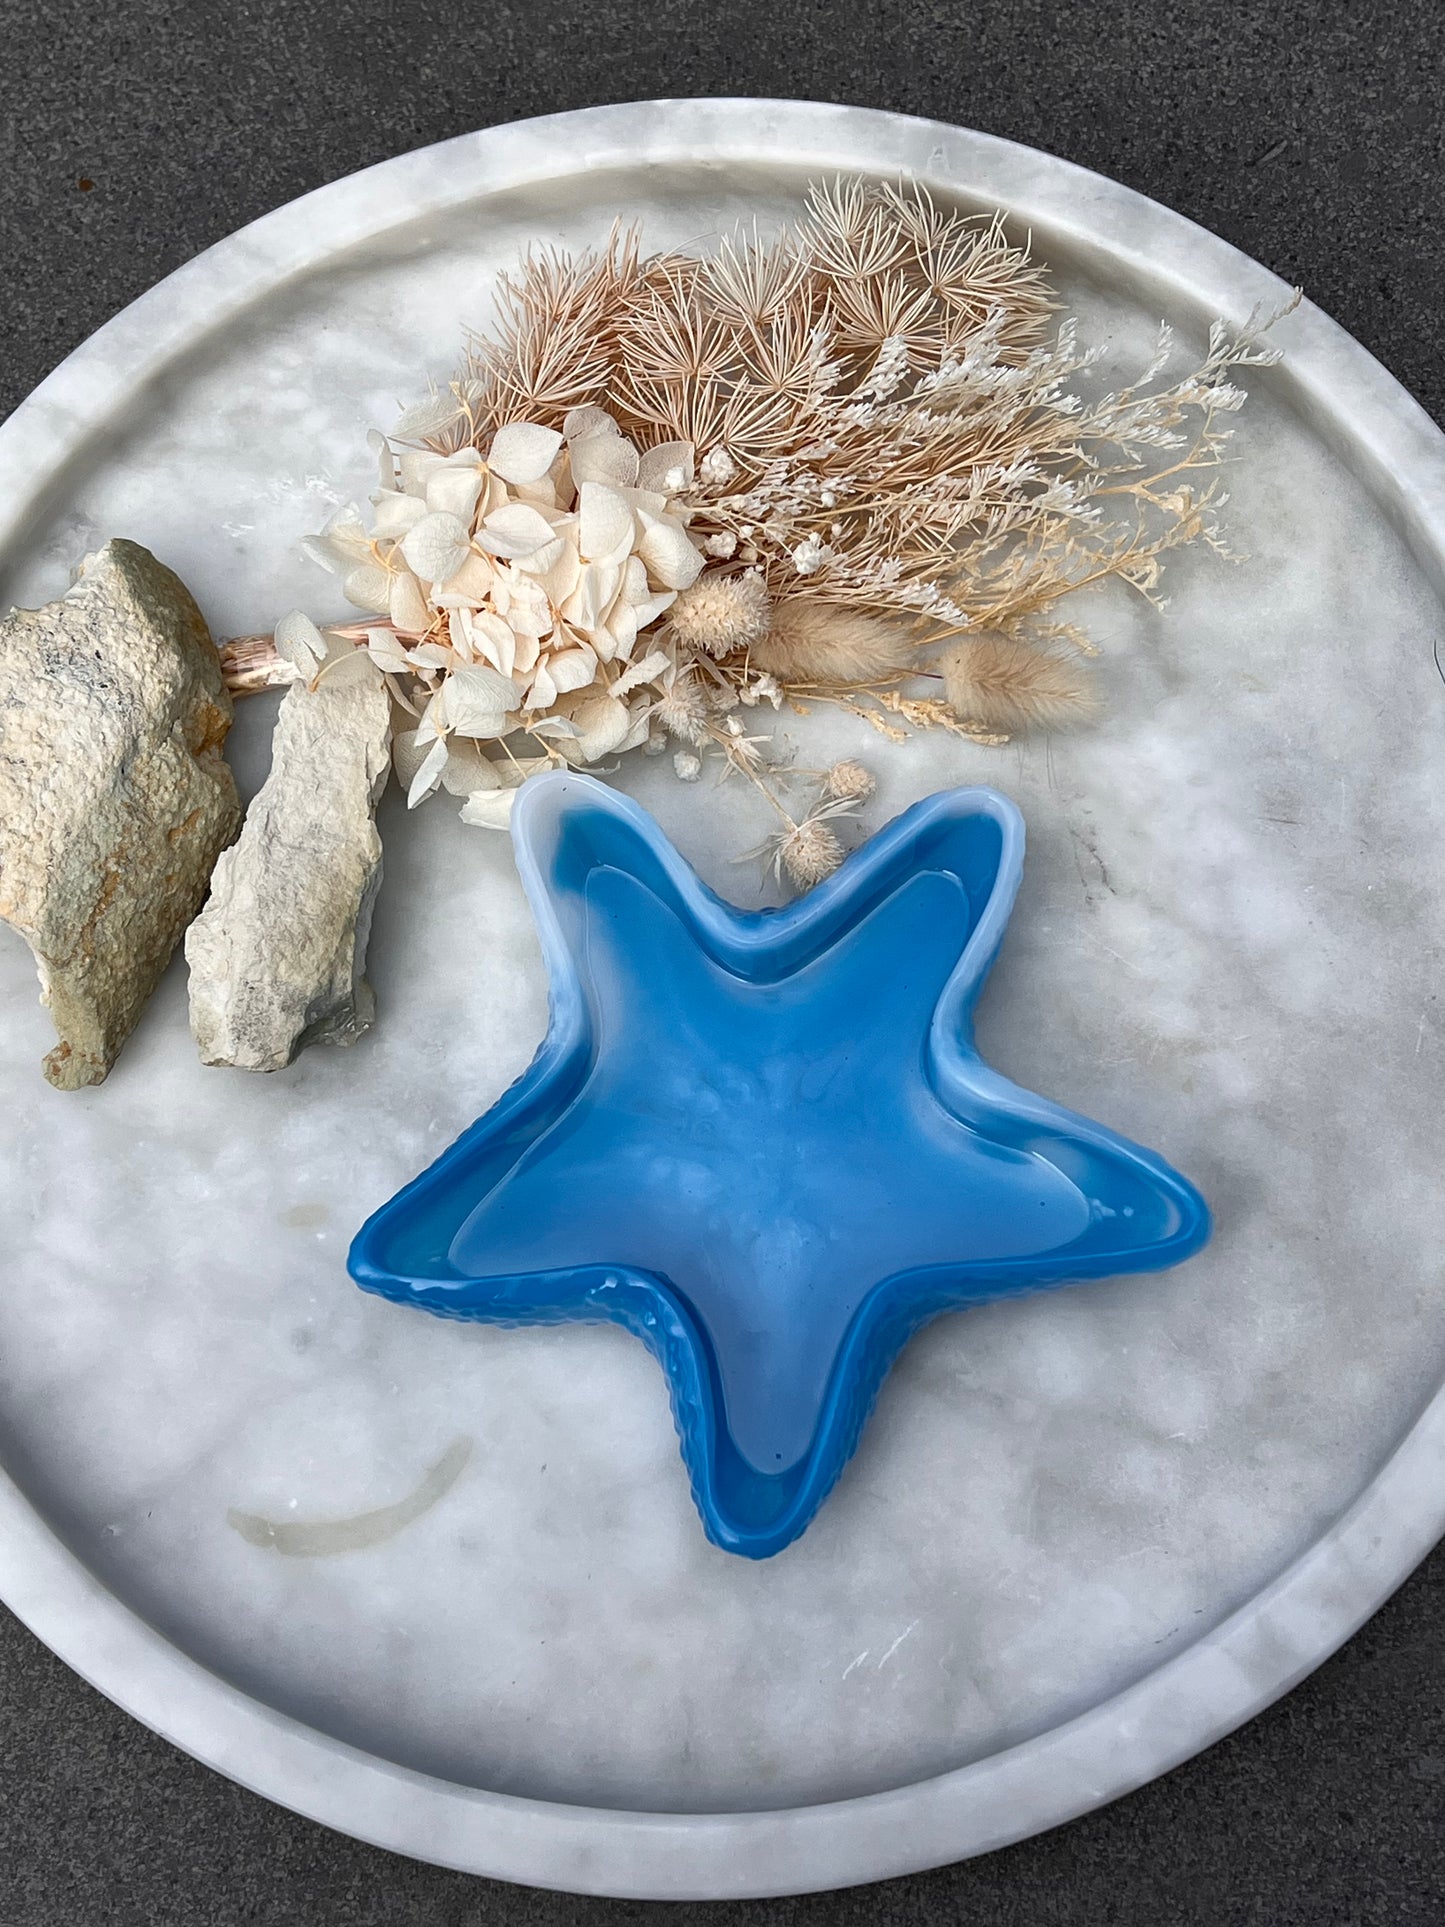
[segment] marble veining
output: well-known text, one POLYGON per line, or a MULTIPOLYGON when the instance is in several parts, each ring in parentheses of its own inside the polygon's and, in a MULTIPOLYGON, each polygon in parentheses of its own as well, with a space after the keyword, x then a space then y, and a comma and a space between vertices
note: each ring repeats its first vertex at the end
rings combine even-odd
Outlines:
MULTIPOLYGON (((48 1040, 24 948, 0 942, 0 1113, 0 1295, 0 1591, 74 1666, 185 1746, 274 1797, 400 1850, 545 1884, 660 1895, 778 1891, 876 1877, 999 1843, 1112 1796, 1226 1730, 1305 1672, 1389 1591, 1440 1530, 1445 1476, 1442 1135, 1438 932, 1445 907, 1440 591, 1445 482, 1440 436, 1386 374, 1314 309, 1281 327, 1288 367, 1256 379, 1228 482, 1244 563, 1177 557, 1167 615, 1107 594, 1083 611, 1103 647, 1108 716, 1078 737, 996 751, 924 738, 894 751, 846 716, 782 720, 804 763, 857 754, 880 775, 875 824, 934 789, 986 781, 1013 797, 1029 821, 1030 860, 999 972, 978 1007, 979 1047, 1009 1077, 1156 1146, 1211 1198, 1216 1240, 1184 1271, 986 1307, 934 1323, 898 1360, 861 1451, 807 1536, 764 1565, 727 1558, 699 1535, 654 1362, 620 1331, 498 1331, 401 1316, 345 1279, 348 1235, 523 1070, 546 1026, 540 955, 506 839, 463 827, 445 802, 381 809, 388 871, 371 954, 381 1025, 351 1052, 313 1052, 271 1079, 200 1068, 173 969, 105 1087, 59 1095, 33 1069, 48 1040), (230 1528, 227 1513, 333 1520, 396 1502, 463 1436, 473 1457, 440 1501, 385 1542, 332 1559, 280 1558, 230 1528)), ((144 541, 187 580, 219 634, 259 628, 296 602, 331 613, 298 539, 369 482, 364 430, 446 368, 498 270, 526 240, 592 241, 620 208, 666 244, 793 206, 808 170, 903 168, 1027 224, 1116 370, 1142 361, 1161 314, 1196 343, 1215 310, 1237 318, 1279 286, 1229 248, 1123 189, 987 137, 852 109, 689 101, 526 123, 404 158, 282 211, 201 258, 94 338, 0 432, 0 600, 44 600, 103 533, 144 541)), ((756 872, 733 861, 766 827, 742 790, 683 787, 646 761, 617 774, 710 884, 734 900, 769 900, 756 872)), ((233 738, 242 782, 260 782, 272 705, 248 703, 233 738)))

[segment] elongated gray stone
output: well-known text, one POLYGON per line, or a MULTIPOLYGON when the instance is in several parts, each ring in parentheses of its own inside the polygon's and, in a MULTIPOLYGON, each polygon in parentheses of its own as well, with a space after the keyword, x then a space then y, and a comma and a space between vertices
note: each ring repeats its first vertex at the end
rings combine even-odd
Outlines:
POLYGON ((262 1071, 283 1069, 306 1044, 323 1041, 348 1045, 372 1025, 376 1002, 363 974, 372 910, 382 873, 382 848, 373 813, 388 774, 389 698, 381 679, 363 658, 324 676, 315 689, 296 683, 280 705, 274 736, 272 771, 248 810, 240 838, 216 865, 210 901, 186 936, 192 1030, 204 1063, 262 1071))
POLYGON ((103 1080, 202 899, 217 855, 236 833, 241 813, 234 782, 221 750, 233 715, 208 627, 184 585, 145 548, 117 539, 83 561, 70 591, 42 609, 13 610, 0 627, 0 915, 24 936, 32 950, 60 1041, 44 1060, 44 1074, 57 1088, 74 1089, 103 1080))

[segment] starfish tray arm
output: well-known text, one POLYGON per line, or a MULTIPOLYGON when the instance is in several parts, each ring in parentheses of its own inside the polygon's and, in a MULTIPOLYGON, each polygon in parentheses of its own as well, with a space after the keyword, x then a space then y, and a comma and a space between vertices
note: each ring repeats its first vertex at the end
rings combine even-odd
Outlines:
POLYGON ((710 1538, 754 1558, 777 1552, 804 1530, 850 1457, 888 1366, 912 1332, 938 1312, 1028 1290, 1179 1262, 1208 1237, 1208 1212, 1196 1190, 1155 1155, 1004 1080, 977 1057, 972 1009, 1001 941, 1022 870, 1023 824, 1012 804, 987 789, 944 792, 906 811, 809 896, 780 911, 741 913, 710 893, 639 807, 594 780, 564 773, 528 783, 513 814, 518 863, 537 921, 552 990, 548 1034, 526 1074, 443 1157, 371 1218, 354 1241, 349 1268, 363 1288, 452 1317, 512 1324, 608 1319, 640 1335, 663 1364, 696 1501, 710 1538))

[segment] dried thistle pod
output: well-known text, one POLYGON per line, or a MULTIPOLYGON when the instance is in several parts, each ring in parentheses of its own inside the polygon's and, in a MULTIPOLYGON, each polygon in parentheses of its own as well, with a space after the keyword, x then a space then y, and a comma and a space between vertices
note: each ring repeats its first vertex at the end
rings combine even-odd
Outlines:
POLYGON ((809 817, 782 836, 778 844, 778 859, 791 881, 801 889, 809 889, 822 881, 840 866, 844 854, 841 842, 830 825, 816 817, 809 817))
POLYGON ((1034 727, 1059 728, 1084 719, 1098 708, 1098 698, 1086 670, 1076 658, 1036 647, 1021 639, 999 634, 984 634, 962 638, 938 654, 929 665, 942 676, 950 706, 959 719, 1010 733, 1034 727))
POLYGON ((690 588, 680 594, 671 609, 670 622, 673 635, 685 648, 702 652, 718 660, 739 651, 755 647, 768 633, 771 623, 771 605, 760 572, 750 570, 733 575, 706 570, 690 588))
POLYGON ((709 739, 707 700, 704 692, 686 669, 668 673, 664 682, 663 693, 653 711, 653 721, 672 738, 695 747, 702 747, 709 739))
POLYGON ((827 773, 824 784, 825 795, 833 799, 851 803, 864 801, 872 795, 876 787, 875 779, 863 765, 852 759, 846 759, 834 765, 827 773))

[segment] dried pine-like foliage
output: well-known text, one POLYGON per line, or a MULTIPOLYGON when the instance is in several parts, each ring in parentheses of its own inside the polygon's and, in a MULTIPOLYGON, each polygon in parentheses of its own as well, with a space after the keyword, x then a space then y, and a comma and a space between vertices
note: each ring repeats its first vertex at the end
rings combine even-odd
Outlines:
MULTIPOLYGON (((511 792, 532 770, 561 763, 593 768, 644 744, 694 781, 706 755, 758 785, 781 824, 767 852, 799 885, 818 881, 842 852, 834 824, 866 794, 866 772, 821 783, 811 807, 796 811, 778 793, 789 779, 743 713, 828 700, 858 713, 891 741, 933 726, 985 743, 1083 718, 1096 706, 1081 660, 1093 646, 1054 606, 1071 593, 1116 578, 1154 602, 1168 551, 1199 540, 1222 552, 1217 471, 1242 394, 1231 373, 1276 360, 1253 324, 1233 338, 1218 324, 1197 367, 1173 377, 1168 328, 1136 381, 1106 394, 1039 266, 1001 223, 940 209, 921 185, 841 180, 813 187, 800 218, 777 235, 737 234, 702 256, 643 253, 638 231, 618 225, 594 253, 535 252, 501 283, 493 328, 472 341, 459 376, 377 440, 380 469, 371 528, 357 509, 341 511, 316 547, 366 620, 319 629, 298 612, 277 628, 283 673, 330 674, 348 650, 364 653, 418 726, 398 737, 397 757, 413 803, 440 788, 467 795, 466 821, 505 823, 511 792)), ((268 673, 236 645, 234 686, 255 687, 268 673)))
POLYGON ((636 232, 617 230, 598 255, 536 255, 503 284, 494 334, 476 343, 428 440, 436 448, 485 444, 498 423, 518 418, 558 425, 580 403, 603 403, 638 446, 691 442, 699 459, 687 499, 696 533, 728 568, 758 568, 772 600, 801 596, 913 620, 916 646, 975 628, 1027 636, 1060 596, 1115 576, 1154 598, 1165 552, 1197 538, 1222 547, 1212 514, 1223 496, 1190 476, 1217 466, 1226 437, 1220 421, 1244 399, 1228 371, 1274 360, 1251 332, 1232 340, 1216 326, 1204 362, 1181 380, 1162 380, 1171 342, 1166 328, 1152 363, 1126 388, 1085 403, 1073 383, 1097 358, 1078 349, 1070 321, 1049 335, 1057 307, 1043 271, 992 221, 941 210, 923 187, 843 180, 814 187, 801 220, 776 238, 726 238, 710 256, 641 255, 636 232))

